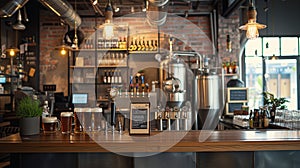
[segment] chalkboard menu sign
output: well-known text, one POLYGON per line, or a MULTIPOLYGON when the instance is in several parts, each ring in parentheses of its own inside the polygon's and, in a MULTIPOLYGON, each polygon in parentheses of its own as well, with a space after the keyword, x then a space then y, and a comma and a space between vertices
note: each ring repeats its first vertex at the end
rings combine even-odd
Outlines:
POLYGON ((130 106, 130 118, 129 133, 130 135, 137 134, 150 134, 150 109, 150 105, 147 101, 147 103, 143 102, 137 103, 132 102, 130 106))
POLYGON ((248 88, 240 87, 234 87, 230 88, 227 88, 227 102, 248 102, 248 88))
POLYGON ((243 102, 239 102, 237 103, 226 103, 226 115, 233 115, 235 110, 241 110, 243 105, 245 104, 243 102))

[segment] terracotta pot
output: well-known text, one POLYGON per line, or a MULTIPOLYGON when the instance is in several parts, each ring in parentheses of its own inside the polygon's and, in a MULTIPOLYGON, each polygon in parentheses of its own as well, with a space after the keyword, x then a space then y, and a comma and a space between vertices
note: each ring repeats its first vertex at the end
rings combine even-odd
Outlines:
POLYGON ((21 118, 20 121, 20 134, 23 135, 35 135, 40 133, 40 117, 31 117, 27 118, 21 118))

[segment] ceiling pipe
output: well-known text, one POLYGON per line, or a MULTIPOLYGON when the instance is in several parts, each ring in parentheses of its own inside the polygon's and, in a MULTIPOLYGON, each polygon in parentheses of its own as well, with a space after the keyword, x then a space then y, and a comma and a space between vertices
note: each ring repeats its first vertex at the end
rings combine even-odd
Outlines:
POLYGON ((73 8, 71 4, 64 0, 39 0, 39 2, 48 8, 52 11, 57 15, 63 19, 72 29, 81 25, 81 18, 73 8))
POLYGON ((11 17, 16 11, 24 6, 28 1, 29 0, 10 0, 6 1, 2 0, 0 2, 0 17, 11 17))

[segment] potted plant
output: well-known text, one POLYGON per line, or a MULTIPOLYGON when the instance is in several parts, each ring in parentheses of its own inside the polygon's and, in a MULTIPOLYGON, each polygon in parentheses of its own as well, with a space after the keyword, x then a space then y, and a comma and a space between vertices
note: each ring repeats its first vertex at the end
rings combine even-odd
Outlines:
POLYGON ((286 98, 282 97, 275 98, 273 94, 269 92, 265 91, 264 93, 263 91, 264 105, 265 105, 269 107, 270 114, 271 118, 271 122, 274 122, 275 118, 276 109, 287 109, 287 106, 284 104, 287 102, 289 102, 286 98))
POLYGON ((20 116, 20 124, 19 122, 20 127, 20 131, 21 135, 32 135, 39 134, 40 132, 40 118, 42 115, 42 111, 43 111, 39 101, 32 98, 32 97, 27 96, 23 98, 22 98, 19 103, 16 110, 16 114, 19 118, 20 116))

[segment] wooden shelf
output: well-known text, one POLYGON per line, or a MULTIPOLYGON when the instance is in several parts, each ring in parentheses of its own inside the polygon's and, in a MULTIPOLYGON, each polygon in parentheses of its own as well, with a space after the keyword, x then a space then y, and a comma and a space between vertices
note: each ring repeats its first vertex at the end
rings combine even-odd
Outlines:
POLYGON ((118 65, 120 66, 116 65, 102 65, 97 67, 98 68, 128 68, 128 66, 124 65, 118 65))
POLYGON ((160 52, 157 51, 129 51, 129 54, 156 54, 160 52))
POLYGON ((74 50, 74 49, 70 51, 78 52, 82 52, 80 51, 85 52, 97 52, 97 51, 101 52, 106 51, 106 52, 115 51, 117 52, 122 51, 126 52, 129 50, 125 49, 117 49, 119 48, 111 49, 110 48, 104 49, 97 49, 93 48, 95 49, 82 49, 74 50))
POLYGON ((78 68, 97 68, 94 66, 86 65, 88 66, 70 66, 70 68, 75 68, 73 69, 78 68))

